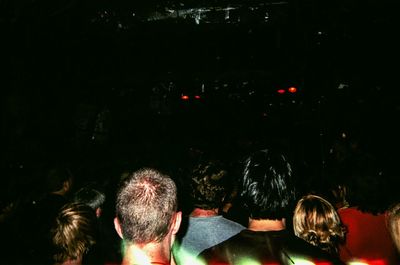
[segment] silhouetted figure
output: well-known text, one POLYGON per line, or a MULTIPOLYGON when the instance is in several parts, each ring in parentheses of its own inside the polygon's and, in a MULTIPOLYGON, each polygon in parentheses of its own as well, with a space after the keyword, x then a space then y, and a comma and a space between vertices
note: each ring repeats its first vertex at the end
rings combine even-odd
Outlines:
POLYGON ((390 233, 390 234, 399 254, 400 254, 400 203, 396 203, 395 205, 391 206, 389 210, 388 211, 388 225, 390 233))
POLYGON ((68 202, 69 200, 67 196, 72 189, 73 182, 74 178, 72 173, 68 167, 61 165, 56 165, 48 169, 45 176, 45 183, 46 191, 44 196, 37 202, 37 206, 40 211, 42 211, 48 215, 58 213, 58 210, 68 202))
POLYGON ((385 206, 380 200, 380 194, 382 187, 380 183, 380 177, 378 171, 374 174, 366 173, 367 174, 354 175, 348 185, 347 192, 347 199, 349 206, 338 209, 339 216, 347 229, 346 241, 340 248, 340 256, 343 261, 348 262, 354 261, 369 262, 379 261, 388 264, 399 264, 400 260, 397 256, 395 246, 392 241, 387 226, 387 219, 385 206))
POLYGON ((105 193, 101 189, 96 187, 96 184, 92 182, 85 185, 74 193, 72 197, 72 201, 76 203, 80 203, 88 206, 92 210, 95 215, 97 219, 99 233, 97 243, 95 248, 91 248, 90 254, 86 255, 85 263, 94 264, 102 264, 113 254, 109 244, 110 244, 109 233, 114 231, 111 223, 107 222, 102 215, 106 197, 105 193))
POLYGON ((339 247, 340 258, 345 262, 363 262, 367 263, 382 262, 385 264, 400 264, 398 257, 396 257, 396 250, 387 228, 386 212, 387 206, 387 195, 384 193, 389 190, 386 182, 388 177, 380 162, 370 150, 365 142, 358 135, 354 135, 343 133, 341 139, 336 140, 331 150, 328 167, 330 186, 336 208, 342 222, 346 227, 347 232, 345 242, 339 247))
POLYGON ((69 202, 69 198, 67 196, 71 190, 73 183, 73 176, 69 168, 63 165, 53 165, 47 169, 44 175, 45 193, 34 205, 29 217, 25 216, 24 218, 29 218, 26 223, 27 229, 26 240, 28 247, 29 256, 28 259, 28 263, 42 262, 48 258, 48 254, 45 250, 48 245, 48 232, 51 228, 57 215, 59 214, 61 208, 69 202))
POLYGON ((74 193, 72 200, 75 202, 83 203, 83 204, 87 205, 93 209, 95 213, 97 218, 100 218, 106 198, 105 193, 98 189, 93 186, 95 185, 86 185, 74 193))

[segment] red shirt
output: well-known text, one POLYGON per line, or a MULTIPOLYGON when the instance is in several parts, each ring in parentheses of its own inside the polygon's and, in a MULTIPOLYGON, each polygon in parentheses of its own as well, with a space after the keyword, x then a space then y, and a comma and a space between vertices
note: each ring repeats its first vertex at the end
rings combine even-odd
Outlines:
POLYGON ((353 260, 358 260, 366 262, 369 264, 380 264, 385 265, 400 264, 400 261, 394 244, 393 243, 386 225, 386 215, 384 214, 374 215, 370 213, 363 212, 355 208, 347 208, 343 209, 339 209, 338 212, 343 223, 347 228, 346 243, 340 249, 340 258, 345 262, 353 260))

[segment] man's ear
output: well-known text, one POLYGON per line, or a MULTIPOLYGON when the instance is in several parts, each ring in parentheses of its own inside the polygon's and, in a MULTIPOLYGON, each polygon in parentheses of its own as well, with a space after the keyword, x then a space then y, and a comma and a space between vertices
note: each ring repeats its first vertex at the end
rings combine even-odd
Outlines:
POLYGON ((178 211, 180 212, 176 212, 175 215, 171 230, 173 235, 176 235, 178 232, 181 224, 182 218, 182 212, 178 211))
POLYGON ((102 213, 102 210, 99 206, 97 209, 96 207, 95 214, 96 212, 96 217, 99 218, 100 217, 102 213))
POLYGON ((63 187, 62 189, 65 193, 69 191, 71 188, 71 181, 69 180, 65 180, 63 183, 63 187))
POLYGON ((121 225, 117 217, 115 217, 114 220, 114 227, 117 233, 120 237, 122 240, 123 238, 123 237, 121 225))

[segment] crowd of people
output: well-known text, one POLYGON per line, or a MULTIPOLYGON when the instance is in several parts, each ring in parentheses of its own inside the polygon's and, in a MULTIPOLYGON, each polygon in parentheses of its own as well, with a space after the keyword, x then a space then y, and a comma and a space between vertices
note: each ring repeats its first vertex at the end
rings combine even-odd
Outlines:
POLYGON ((162 168, 157 163, 140 165, 122 171, 109 178, 113 181, 82 181, 76 178, 72 169, 66 164, 53 164, 44 168, 41 191, 29 196, 2 196, 0 223, 4 253, 1 257, 2 264, 46 264, 81 265, 90 264, 113 265, 117 264, 132 265, 168 264, 176 265, 227 264, 347 264, 390 265, 400 264, 400 204, 395 201, 389 205, 380 205, 375 199, 381 172, 366 170, 367 166, 373 168, 371 164, 359 165, 348 160, 332 162, 325 172, 330 172, 331 179, 324 189, 298 189, 297 168, 284 147, 277 143, 269 143, 261 148, 253 150, 237 161, 231 161, 233 156, 224 157, 220 153, 209 150, 191 150, 190 163, 180 169, 162 168), (353 166, 354 170, 345 173, 340 167, 347 168, 353 166))
POLYGON ((1 134, 3 157, 0 163, 0 264, 21 265, 45 264, 58 265, 148 265, 152 264, 191 265, 341 264, 400 265, 400 197, 394 184, 397 177, 398 130, 396 125, 400 109, 397 100, 394 60, 398 47, 392 35, 396 30, 397 12, 388 1, 366 1, 361 4, 354 1, 279 1, 248 6, 236 1, 222 11, 222 6, 229 3, 178 1, 6 1, 0 1, 0 24, 2 29, 3 61, 1 134), (376 140, 366 143, 380 155, 377 159, 349 134, 330 144, 330 130, 340 130, 338 124, 361 127, 359 135, 376 135, 376 140), (275 90, 292 84, 299 89, 296 93, 275 94, 275 90), (223 22, 203 23, 205 13, 213 20, 219 11, 223 22), (185 13, 192 4, 200 12, 193 17, 185 13), (390 169, 389 173, 376 165, 381 163, 390 169), (245 19, 237 22, 239 9, 245 19), (202 13, 197 7, 210 4, 202 13), (286 138, 276 142, 274 136, 286 138), (263 14, 264 6, 272 9, 263 14))

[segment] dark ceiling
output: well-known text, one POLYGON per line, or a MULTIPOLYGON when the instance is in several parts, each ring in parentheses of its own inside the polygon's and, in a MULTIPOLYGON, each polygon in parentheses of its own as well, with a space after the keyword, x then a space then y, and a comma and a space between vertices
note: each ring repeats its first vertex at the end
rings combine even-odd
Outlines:
POLYGON ((309 90, 327 88, 336 88, 340 82, 357 82, 367 79, 369 84, 382 86, 392 78, 392 59, 397 51, 394 1, 212 1, 80 1, 67 0, 61 1, 11 1, 2 1, 1 23, 5 31, 6 58, 12 66, 11 73, 26 71, 29 77, 40 82, 56 76, 60 78, 67 77, 77 83, 87 82, 113 85, 117 83, 130 84, 135 81, 146 83, 170 77, 188 82, 199 78, 208 82, 221 79, 243 82, 259 79, 263 82, 281 83, 285 81, 292 81, 307 86, 309 90))
MULTIPOLYGON (((398 51, 397 9, 395 0, 341 0, 233 1, 84 0, 0 0, 1 60, 3 76, 0 80, 1 94, 1 146, 5 159, 0 161, 1 168, 17 171, 56 160, 72 162, 83 176, 107 175, 115 166, 128 167, 143 161, 181 167, 189 157, 181 156, 180 149, 205 146, 224 153, 225 158, 237 156, 232 161, 252 148, 258 148, 268 141, 281 143, 290 149, 307 176, 315 175, 322 182, 325 163, 334 142, 358 141, 365 155, 372 154, 393 173, 394 184, 398 175, 397 161, 400 144, 398 121, 400 108, 397 77, 398 51), (298 87, 297 94, 276 94, 278 88, 298 87), (181 100, 182 95, 190 96, 190 100, 181 100)), ((304 181, 306 186, 312 182, 304 181)))
POLYGON ((249 106, 261 115, 269 115, 272 105, 279 106, 276 89, 295 85, 299 90, 295 97, 285 97, 285 104, 311 102, 309 108, 313 114, 296 111, 298 115, 312 123, 310 116, 318 117, 321 105, 325 119, 350 124, 355 120, 366 124, 370 118, 381 123, 375 128, 382 126, 381 113, 390 113, 395 118, 398 111, 396 78, 398 45, 395 1, 319 1, 315 0, 261 1, 132 1, 121 0, 109 1, 80 1, 76 0, 46 1, 2 0, 0 4, 0 20, 2 31, 4 78, 2 82, 4 96, 4 134, 17 140, 14 133, 27 127, 34 128, 49 121, 58 124, 59 116, 72 120, 77 106, 83 102, 100 109, 107 105, 117 106, 127 119, 120 123, 129 122, 128 113, 138 113, 147 108, 166 114, 181 107, 179 103, 172 106, 164 102, 178 100, 182 93, 202 93, 213 102, 212 111, 220 111, 229 106, 225 113, 240 114, 243 105, 249 106), (382 111, 372 111, 371 106, 378 106, 382 111))

